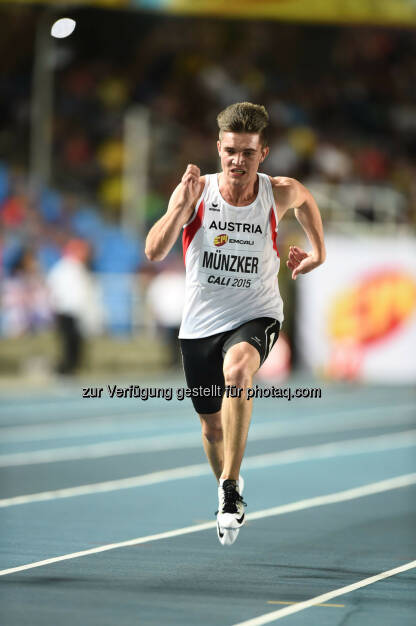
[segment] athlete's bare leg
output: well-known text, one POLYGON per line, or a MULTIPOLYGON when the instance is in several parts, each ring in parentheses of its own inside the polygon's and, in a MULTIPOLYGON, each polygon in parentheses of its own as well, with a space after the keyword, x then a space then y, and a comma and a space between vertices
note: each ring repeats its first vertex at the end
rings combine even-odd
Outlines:
POLYGON ((223 433, 221 419, 221 411, 209 414, 199 414, 202 427, 202 439, 205 452, 215 476, 219 480, 222 472, 224 459, 223 440, 223 433))
POLYGON ((242 389, 241 396, 235 398, 224 395, 221 414, 224 440, 224 464, 221 478, 238 480, 241 464, 245 449, 252 411, 252 399, 246 400, 246 389, 252 386, 252 378, 260 365, 260 356, 257 350, 247 342, 241 342, 231 347, 226 354, 223 367, 226 386, 234 386, 238 389, 242 389))

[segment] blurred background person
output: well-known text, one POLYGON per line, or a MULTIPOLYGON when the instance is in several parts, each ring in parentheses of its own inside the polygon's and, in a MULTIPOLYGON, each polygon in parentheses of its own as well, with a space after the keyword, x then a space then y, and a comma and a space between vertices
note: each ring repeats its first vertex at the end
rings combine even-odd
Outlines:
POLYGON ((52 317, 51 307, 47 285, 33 251, 29 248, 22 247, 17 250, 9 266, 9 274, 3 281, 1 294, 2 312, 2 333, 9 337, 17 337, 29 333, 35 333, 45 329, 50 324, 52 317))
POLYGON ((79 239, 73 239, 68 242, 63 251, 63 256, 52 268, 47 278, 51 296, 51 301, 55 319, 56 331, 59 339, 60 357, 56 369, 59 374, 73 374, 80 367, 84 354, 84 339, 87 333, 98 333, 101 329, 101 311, 98 303, 97 292, 89 267, 91 256, 91 248, 86 241, 79 239))
POLYGON ((147 293, 147 301, 158 331, 161 332, 168 348, 168 360, 167 365, 172 368, 178 368, 181 364, 181 358, 178 339, 179 328, 181 323, 183 310, 185 299, 185 273, 183 269, 183 263, 181 259, 175 259, 164 269, 151 280, 147 293))

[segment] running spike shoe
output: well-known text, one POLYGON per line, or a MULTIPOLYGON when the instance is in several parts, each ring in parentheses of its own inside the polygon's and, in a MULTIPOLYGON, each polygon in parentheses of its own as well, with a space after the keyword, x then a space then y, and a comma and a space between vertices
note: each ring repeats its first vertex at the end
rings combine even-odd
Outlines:
POLYGON ((218 488, 219 508, 217 512, 217 533, 219 541, 223 545, 232 545, 237 538, 240 528, 244 525, 245 519, 245 509, 246 503, 243 501, 242 494, 244 487, 244 481, 240 475, 238 482, 227 478, 218 488))

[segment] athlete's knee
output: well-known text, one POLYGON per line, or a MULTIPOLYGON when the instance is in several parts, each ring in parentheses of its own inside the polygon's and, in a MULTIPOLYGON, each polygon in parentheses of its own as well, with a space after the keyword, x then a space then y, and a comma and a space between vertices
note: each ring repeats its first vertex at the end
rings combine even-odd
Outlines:
POLYGON ((208 442, 212 444, 213 443, 218 443, 222 441, 223 439, 223 432, 222 427, 216 427, 208 426, 205 428, 203 428, 203 435, 208 442))
POLYGON ((224 377, 226 386, 235 386, 239 388, 245 388, 251 385, 252 372, 246 359, 241 359, 234 362, 232 361, 224 365, 224 377))
POLYGON ((210 443, 217 443, 223 441, 223 433, 221 421, 221 418, 209 419, 211 418, 206 419, 200 416, 202 428, 202 433, 204 438, 210 443))

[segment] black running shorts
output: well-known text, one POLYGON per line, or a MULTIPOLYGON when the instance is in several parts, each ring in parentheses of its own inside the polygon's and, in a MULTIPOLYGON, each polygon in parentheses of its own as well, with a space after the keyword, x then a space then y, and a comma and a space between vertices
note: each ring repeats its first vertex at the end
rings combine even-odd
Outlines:
POLYGON ((192 395, 191 398, 196 412, 200 414, 215 413, 221 409, 223 391, 225 387, 223 368, 223 363, 226 353, 232 346, 241 342, 247 342, 256 348, 260 355, 260 365, 264 363, 279 335, 280 325, 278 321, 272 318, 262 317, 245 323, 235 329, 198 339, 180 339, 180 343, 183 361, 184 372, 188 388, 196 390, 200 387, 207 388, 218 385, 222 390, 221 395, 215 396, 192 395))

